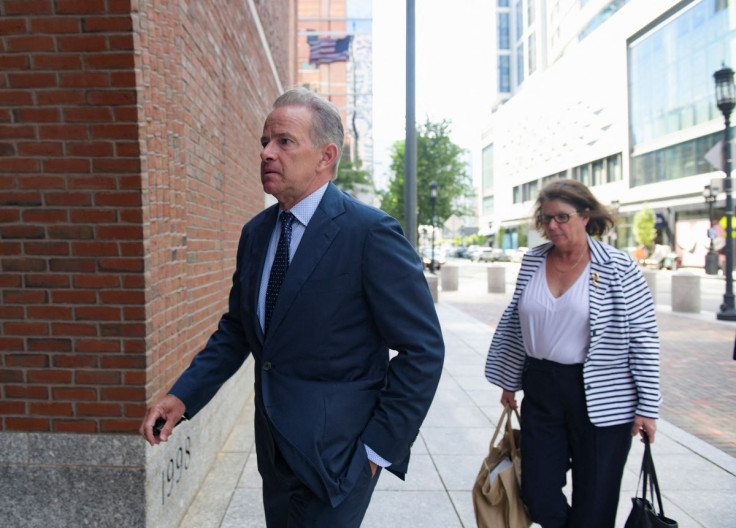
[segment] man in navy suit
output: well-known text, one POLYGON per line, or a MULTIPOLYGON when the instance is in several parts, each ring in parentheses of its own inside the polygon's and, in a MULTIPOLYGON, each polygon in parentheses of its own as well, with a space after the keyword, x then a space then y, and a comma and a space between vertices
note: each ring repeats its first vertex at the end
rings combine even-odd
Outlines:
POLYGON ((255 424, 258 465, 263 481, 264 508, 269 527, 294 526, 345 527, 360 526, 382 466, 403 479, 408 466, 410 449, 429 408, 441 374, 445 344, 419 257, 405 238, 396 219, 341 192, 329 181, 336 176, 344 138, 342 123, 335 107, 307 90, 290 90, 278 98, 265 123, 262 136, 261 177, 264 190, 279 201, 252 219, 242 230, 228 309, 207 344, 163 399, 148 409, 139 430, 152 445, 167 440, 181 416, 193 417, 252 352, 255 362, 255 424), (153 437, 152 426, 158 417, 167 420, 159 437, 153 437))

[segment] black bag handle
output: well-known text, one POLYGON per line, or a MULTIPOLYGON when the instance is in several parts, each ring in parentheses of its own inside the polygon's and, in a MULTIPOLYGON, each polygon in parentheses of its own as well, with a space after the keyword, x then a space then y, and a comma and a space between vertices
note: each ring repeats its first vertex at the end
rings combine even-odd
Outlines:
POLYGON ((656 495, 656 497, 660 518, 665 516, 662 503, 661 494, 651 451, 650 443, 648 435, 644 432, 643 437, 645 446, 640 475, 640 483, 643 478, 642 497, 646 502, 647 488, 649 488, 650 498, 654 508, 654 500, 656 495))

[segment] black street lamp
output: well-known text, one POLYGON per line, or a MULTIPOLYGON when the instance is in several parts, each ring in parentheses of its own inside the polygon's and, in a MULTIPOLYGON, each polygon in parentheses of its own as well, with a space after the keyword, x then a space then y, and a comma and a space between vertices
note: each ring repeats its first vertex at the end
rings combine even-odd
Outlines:
POLYGON ((436 180, 430 183, 430 192, 431 214, 432 233, 431 234, 431 252, 430 273, 434 273, 435 265, 435 250, 434 246, 435 238, 435 210, 438 193, 436 180))
POLYGON ((736 321, 736 309, 734 305, 733 282, 733 242, 732 221, 733 213, 731 167, 730 122, 730 115, 736 105, 736 96, 734 92, 734 73, 732 69, 723 65, 722 69, 714 73, 717 106, 722 113, 725 121, 723 147, 723 167, 725 172, 724 185, 724 190, 726 194, 725 210, 726 224, 726 244, 725 248, 726 256, 725 276, 726 280, 726 289, 720 311, 717 315, 717 319, 736 321))
POLYGON ((708 236, 710 240, 709 248, 705 258, 705 273, 708 275, 718 275, 718 257, 714 247, 714 239, 715 237, 713 227, 713 208, 717 195, 714 191, 711 185, 705 185, 704 188, 703 194, 705 201, 708 206, 708 215, 709 223, 708 236))

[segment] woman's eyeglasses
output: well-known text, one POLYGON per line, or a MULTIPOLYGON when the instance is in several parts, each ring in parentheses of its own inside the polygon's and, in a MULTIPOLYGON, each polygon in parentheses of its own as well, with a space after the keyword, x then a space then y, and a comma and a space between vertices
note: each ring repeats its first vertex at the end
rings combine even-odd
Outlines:
POLYGON ((539 215, 538 219, 540 223, 546 225, 550 223, 553 219, 559 224, 564 224, 568 222, 572 216, 579 214, 577 211, 570 213, 561 213, 554 215, 539 215))

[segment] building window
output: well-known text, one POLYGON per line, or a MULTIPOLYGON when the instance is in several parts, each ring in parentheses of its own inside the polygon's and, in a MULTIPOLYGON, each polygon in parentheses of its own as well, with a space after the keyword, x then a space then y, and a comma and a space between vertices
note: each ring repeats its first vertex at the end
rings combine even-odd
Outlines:
POLYGON ((630 187, 656 183, 711 172, 712 168, 705 159, 705 155, 714 145, 720 141, 722 134, 719 132, 636 156, 631 159, 630 187))
POLYGON ((528 36, 528 74, 531 75, 536 69, 536 53, 535 34, 533 33, 528 36))
POLYGON ((513 195, 513 203, 516 204, 521 202, 521 186, 515 186, 512 191, 513 195))
POLYGON ((488 196, 483 198, 483 215, 493 215, 494 213, 494 196, 488 196))
POLYGON ((606 158, 606 180, 608 184, 613 182, 622 180, 621 161, 621 154, 617 154, 606 158))
POLYGON ((498 0, 498 7, 509 7, 509 0, 498 0))
POLYGON ((510 14, 507 12, 498 13, 498 46, 499 50, 510 50, 510 14))
POLYGON ((527 26, 530 27, 534 24, 535 18, 535 0, 527 0, 527 26))
POLYGON ((518 0, 515 5, 515 31, 515 40, 518 42, 522 38, 524 26, 523 21, 523 2, 520 0, 518 0))
POLYGON ((524 48, 523 44, 519 44, 516 49, 516 69, 517 79, 516 84, 520 86, 524 79, 524 48))
POLYGON ((499 58, 498 72, 499 92, 507 93, 511 91, 511 75, 510 71, 511 67, 510 62, 510 55, 500 55, 499 58))
POLYGON ((482 152, 482 194, 485 195, 493 192, 494 184, 494 170, 493 163, 494 159, 493 152, 493 146, 492 144, 485 147, 482 152))

